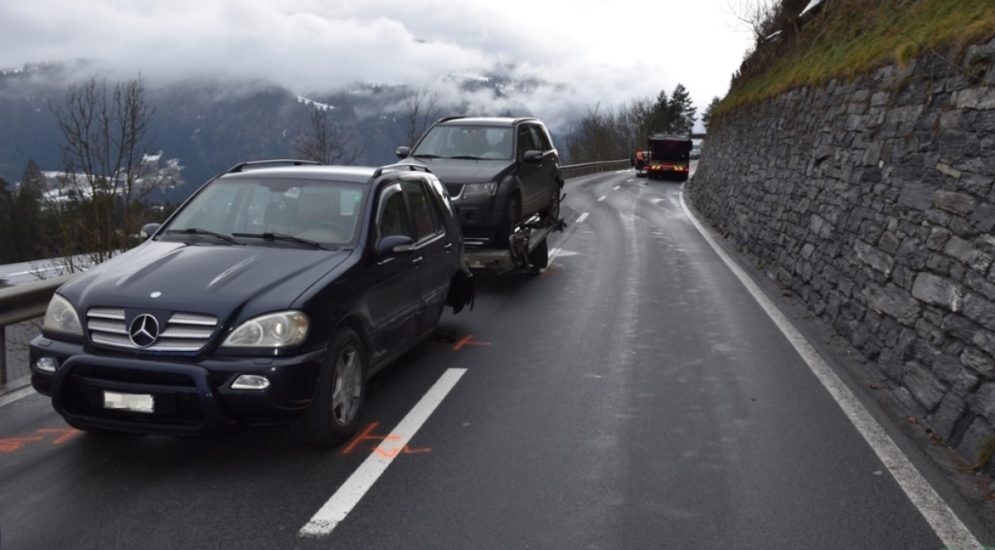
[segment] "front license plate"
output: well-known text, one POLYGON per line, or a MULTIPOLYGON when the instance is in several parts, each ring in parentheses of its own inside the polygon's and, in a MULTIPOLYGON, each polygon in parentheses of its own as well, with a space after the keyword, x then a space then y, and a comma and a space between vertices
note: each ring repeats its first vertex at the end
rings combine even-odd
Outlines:
POLYGON ((154 413, 154 400, 152 394, 130 394, 108 391, 104 391, 104 405, 105 409, 122 410, 144 413, 154 413))

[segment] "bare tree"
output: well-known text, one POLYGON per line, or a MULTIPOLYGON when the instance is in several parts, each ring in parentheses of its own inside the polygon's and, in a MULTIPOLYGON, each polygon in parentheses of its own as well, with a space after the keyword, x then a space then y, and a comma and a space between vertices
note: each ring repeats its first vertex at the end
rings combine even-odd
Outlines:
POLYGON ((356 160, 361 152, 361 148, 357 144, 356 140, 350 139, 340 126, 333 124, 329 119, 327 110, 317 106, 310 106, 308 124, 298 135, 294 141, 294 148, 299 158, 319 162, 323 164, 350 164, 356 160))
POLYGON ((92 261, 99 262, 109 258, 115 251, 129 247, 141 221, 142 203, 148 194, 163 183, 145 161, 151 152, 150 125, 155 111, 146 98, 147 88, 141 76, 131 81, 110 85, 105 81, 92 77, 81 84, 71 86, 67 92, 65 105, 52 109, 64 139, 60 149, 67 174, 65 183, 70 187, 69 200, 57 206, 66 209, 73 209, 75 216, 66 220, 60 229, 67 252, 66 257, 83 252, 90 254, 92 261))
POLYGON ((419 88, 407 93, 402 102, 403 111, 405 118, 405 135, 406 145, 413 146, 419 138, 436 119, 440 117, 441 110, 439 106, 439 95, 437 91, 433 91, 423 88, 419 88))

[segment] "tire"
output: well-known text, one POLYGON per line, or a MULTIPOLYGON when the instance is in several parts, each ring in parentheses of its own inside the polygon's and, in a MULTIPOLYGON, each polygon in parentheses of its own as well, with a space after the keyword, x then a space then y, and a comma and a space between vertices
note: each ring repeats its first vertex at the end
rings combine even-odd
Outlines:
POLYGON ((545 220, 556 221, 559 219, 560 211, 560 204, 561 192, 559 184, 555 184, 549 206, 540 212, 540 217, 545 220))
POLYGON ((357 334, 349 328, 343 328, 333 338, 323 361, 310 408, 306 414, 291 425, 294 434, 303 442, 316 445, 335 446, 345 442, 356 432, 365 397, 365 384, 366 362, 363 345, 357 334))
POLYGON ((546 239, 543 240, 529 255, 530 272, 533 274, 538 274, 540 269, 548 268, 549 263, 548 244, 546 239))
POLYGON ((508 206, 505 212, 505 216, 496 233, 495 242, 497 247, 502 248, 510 248, 510 237, 521 218, 521 206, 518 197, 514 195, 508 200, 508 206))

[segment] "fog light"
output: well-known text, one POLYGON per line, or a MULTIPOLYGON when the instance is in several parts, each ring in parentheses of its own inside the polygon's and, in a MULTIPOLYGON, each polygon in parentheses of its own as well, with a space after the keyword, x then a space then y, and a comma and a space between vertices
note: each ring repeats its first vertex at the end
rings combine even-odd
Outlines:
POLYGON ((51 357, 42 357, 36 361, 35 366, 36 370, 49 373, 54 373, 58 367, 58 362, 55 358, 51 357))
POLYGON ((270 382, 266 377, 257 375, 241 375, 231 384, 231 388, 237 390, 264 390, 270 386, 270 382))

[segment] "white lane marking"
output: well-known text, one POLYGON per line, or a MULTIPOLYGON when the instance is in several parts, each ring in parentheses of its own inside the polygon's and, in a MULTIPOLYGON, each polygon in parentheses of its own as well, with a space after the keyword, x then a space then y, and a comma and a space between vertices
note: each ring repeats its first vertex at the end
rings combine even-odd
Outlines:
POLYGON ((589 212, 583 212, 577 219, 575 223, 582 223, 586 220, 589 215, 589 212))
POLYGON ((622 169, 624 170, 618 170, 614 172, 617 174, 621 174, 630 172, 631 169, 622 169))
POLYGON ((622 187, 619 185, 615 185, 613 188, 613 190, 617 191, 618 190, 622 187))
POLYGON ((602 196, 597 199, 597 202, 604 202, 602 201, 606 200, 607 196, 602 196))
POLYGON ((634 178, 630 178, 626 180, 625 179, 625 183, 632 183, 634 180, 634 178))
POLYGON ((654 205, 658 205, 663 202, 665 202, 665 199, 661 198, 655 198, 651 200, 651 203, 654 205))
POLYGON ((406 445, 465 373, 467 369, 449 368, 390 433, 398 437, 388 441, 384 440, 352 474, 299 532, 299 536, 308 537, 321 537, 330 534, 346 517, 383 473, 399 453, 395 452, 406 445))
POLYGON ((725 253, 688 208, 682 191, 679 196, 681 206, 695 227, 722 260, 746 288, 788 340, 882 462, 946 547, 957 548, 982 548, 981 544, 942 498, 922 475, 815 349, 732 258, 725 253))
POLYGON ((35 393, 34 387, 28 386, 23 388, 22 388, 4 395, 0 396, 0 407, 6 406, 35 393))

